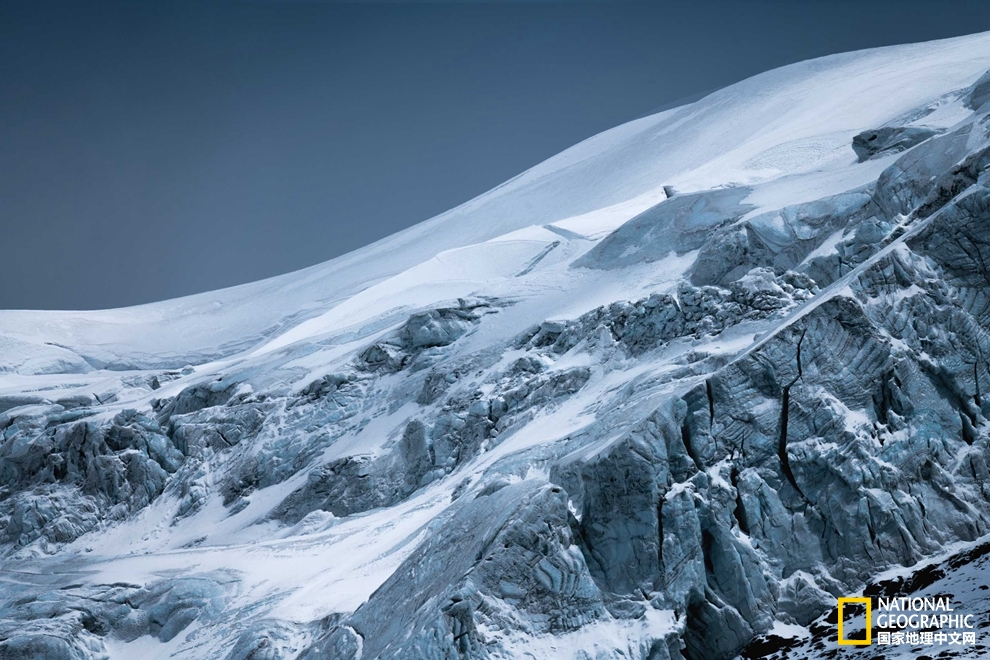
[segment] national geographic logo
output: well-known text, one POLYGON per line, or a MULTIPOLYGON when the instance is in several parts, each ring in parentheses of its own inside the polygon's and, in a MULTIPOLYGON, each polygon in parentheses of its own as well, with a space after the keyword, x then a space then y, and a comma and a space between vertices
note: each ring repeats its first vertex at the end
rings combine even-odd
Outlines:
POLYGON ((872 644, 872 600, 868 597, 847 597, 843 598, 838 598, 837 604, 838 610, 838 645, 844 645, 864 646, 872 644), (865 609, 865 639, 846 639, 844 632, 844 621, 845 623, 844 610, 845 606, 850 604, 855 605, 862 605, 865 609))
POLYGON ((877 625, 875 643, 880 646, 926 646, 951 648, 976 645, 975 615, 957 612, 950 597, 942 596, 919 597, 846 597, 837 599, 837 644, 841 646, 867 646, 874 643, 873 625, 877 625), (850 623, 855 627, 853 637, 848 632, 850 623), (859 624, 862 620, 863 630, 859 631, 859 624))

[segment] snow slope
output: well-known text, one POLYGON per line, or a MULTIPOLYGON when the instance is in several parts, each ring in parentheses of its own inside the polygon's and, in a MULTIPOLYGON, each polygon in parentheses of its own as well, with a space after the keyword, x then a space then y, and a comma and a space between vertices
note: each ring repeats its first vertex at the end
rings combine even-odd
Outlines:
MULTIPOLYGON (((446 251, 480 244, 525 227, 553 224, 586 236, 611 227, 662 200, 662 186, 671 185, 682 192, 732 185, 765 184, 753 194, 760 208, 775 208, 838 193, 876 178, 880 163, 857 164, 848 147, 853 135, 866 128, 879 126, 973 83, 988 67, 988 35, 982 34, 955 39, 848 53, 790 65, 732 85, 693 104, 637 120, 592 137, 461 206, 366 247, 317 266, 256 283, 133 308, 92 312, 0 311, 0 345, 4 345, 3 367, 27 373, 62 370, 71 363, 58 346, 79 357, 68 368, 83 372, 89 366, 176 368, 244 351, 291 330, 301 322, 340 305, 362 291, 389 278, 431 277, 421 271, 406 272, 446 251)), ((924 117, 925 123, 947 126, 958 120, 950 111, 924 117)))
POLYGON ((460 207, 333 261, 257 283, 126 309, 86 312, 0 311, 0 660, 8 658, 460 658, 730 658, 770 631, 800 633, 826 613, 833 595, 857 590, 882 571, 907 566, 990 533, 988 406, 990 307, 986 280, 990 106, 977 104, 990 84, 989 34, 837 55, 772 70, 684 106, 614 128, 571 148, 460 207), (862 161, 852 147, 855 136, 874 147, 862 161))

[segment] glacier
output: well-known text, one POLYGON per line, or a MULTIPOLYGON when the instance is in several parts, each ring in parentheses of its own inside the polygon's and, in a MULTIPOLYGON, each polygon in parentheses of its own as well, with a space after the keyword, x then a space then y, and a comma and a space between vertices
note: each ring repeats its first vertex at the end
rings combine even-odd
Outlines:
MULTIPOLYGON (((686 105, 630 122, 584 141, 462 206, 349 254, 305 270, 229 289, 118 310, 0 312, 0 658, 298 660, 572 658, 576 660, 831 656, 837 596, 954 591, 985 614, 990 506, 990 32, 952 39, 835 55, 766 72, 686 105)), ((982 658, 985 645, 952 651, 982 658)))

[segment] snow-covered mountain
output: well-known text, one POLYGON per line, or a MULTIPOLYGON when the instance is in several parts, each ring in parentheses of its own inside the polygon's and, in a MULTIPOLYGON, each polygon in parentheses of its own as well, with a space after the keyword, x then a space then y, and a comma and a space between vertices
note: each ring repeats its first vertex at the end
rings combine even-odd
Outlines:
POLYGON ((813 658, 836 648, 819 637, 838 597, 871 589, 881 577, 962 552, 945 570, 978 572, 979 545, 990 530, 990 187, 990 38, 988 34, 832 56, 770 71, 685 106, 625 124, 581 143, 464 205, 370 246, 312 268, 240 287, 132 308, 92 312, 0 311, 0 658, 164 658, 245 660, 421 658, 730 658, 774 645, 813 658))

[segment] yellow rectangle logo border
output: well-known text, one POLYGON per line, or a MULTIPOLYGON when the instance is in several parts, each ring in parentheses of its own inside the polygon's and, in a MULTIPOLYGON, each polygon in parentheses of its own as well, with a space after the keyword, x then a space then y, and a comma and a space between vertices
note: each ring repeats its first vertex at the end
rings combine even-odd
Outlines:
POLYGON ((838 645, 845 645, 866 646, 872 644, 872 599, 869 597, 847 597, 843 598, 838 598, 838 645), (864 604, 866 612, 866 640, 848 640, 844 638, 843 623, 843 609, 844 605, 853 603, 864 604))

